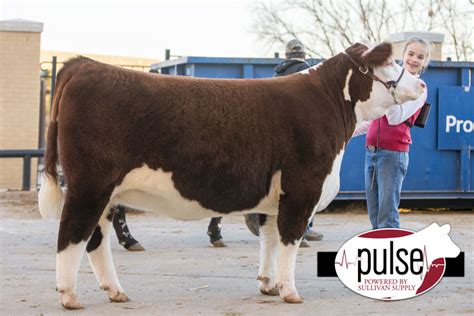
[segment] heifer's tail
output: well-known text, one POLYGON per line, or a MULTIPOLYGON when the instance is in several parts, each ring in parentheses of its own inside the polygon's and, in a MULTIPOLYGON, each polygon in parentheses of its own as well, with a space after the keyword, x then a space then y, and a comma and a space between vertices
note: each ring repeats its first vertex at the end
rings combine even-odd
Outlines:
POLYGON ((42 177, 42 182, 40 190, 38 196, 38 204, 40 213, 43 218, 59 218, 61 214, 63 203, 63 195, 61 187, 58 182, 56 177, 54 177, 45 172, 42 177))
POLYGON ((43 218, 59 218, 61 214, 63 203, 63 193, 58 178, 58 174, 56 168, 58 161, 58 143, 57 139, 58 135, 58 122, 57 120, 59 103, 65 83, 63 83, 58 75, 57 91, 54 97, 51 113, 51 120, 49 124, 47 139, 47 145, 45 153, 45 167, 42 176, 42 182, 38 196, 38 204, 40 213, 43 218))

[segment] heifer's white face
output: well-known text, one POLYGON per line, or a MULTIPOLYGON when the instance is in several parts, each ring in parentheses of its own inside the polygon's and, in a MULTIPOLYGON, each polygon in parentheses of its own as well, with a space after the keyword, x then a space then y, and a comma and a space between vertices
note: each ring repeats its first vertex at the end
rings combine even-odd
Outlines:
POLYGON ((375 80, 373 82, 372 91, 369 99, 365 101, 360 101, 356 103, 355 108, 356 117, 358 122, 376 119, 384 114, 388 108, 396 103, 401 104, 408 101, 417 99, 424 91, 426 87, 422 81, 407 71, 404 71, 403 75, 400 77, 403 68, 391 59, 384 65, 373 69, 374 74, 384 82, 393 81, 397 81, 400 78, 396 88, 387 89, 382 83, 375 80))
POLYGON ((392 59, 384 66, 376 68, 374 69, 374 73, 382 80, 386 82, 392 80, 398 80, 400 77, 400 80, 397 86, 393 91, 395 99, 397 103, 401 104, 408 101, 417 99, 423 92, 425 88, 424 83, 418 78, 412 74, 408 71, 404 71, 402 76, 403 67, 399 65, 392 59))

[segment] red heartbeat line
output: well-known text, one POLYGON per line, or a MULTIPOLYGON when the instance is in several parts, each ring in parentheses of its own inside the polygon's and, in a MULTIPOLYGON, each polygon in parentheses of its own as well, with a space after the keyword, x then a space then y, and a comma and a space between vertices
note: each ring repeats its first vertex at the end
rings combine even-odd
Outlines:
POLYGON ((437 264, 433 263, 434 261, 430 264, 428 264, 428 258, 427 254, 426 245, 424 245, 423 256, 424 267, 426 267, 426 271, 429 272, 431 267, 433 267, 437 268, 441 266, 445 266, 445 264, 443 263, 439 263, 437 264))
POLYGON ((341 266, 341 268, 344 264, 346 267, 347 270, 349 266, 351 264, 353 264, 355 267, 355 262, 348 262, 347 259, 345 250, 344 248, 341 262, 339 262, 335 261, 335 264, 337 264, 341 266))

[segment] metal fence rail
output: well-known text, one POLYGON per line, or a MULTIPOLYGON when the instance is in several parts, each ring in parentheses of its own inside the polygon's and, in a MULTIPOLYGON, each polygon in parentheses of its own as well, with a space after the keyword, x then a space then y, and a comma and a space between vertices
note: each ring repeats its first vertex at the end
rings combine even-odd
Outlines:
POLYGON ((30 190, 31 186, 31 158, 42 158, 44 155, 44 149, 20 149, 16 150, 0 150, 0 158, 23 158, 23 175, 22 190, 30 190))

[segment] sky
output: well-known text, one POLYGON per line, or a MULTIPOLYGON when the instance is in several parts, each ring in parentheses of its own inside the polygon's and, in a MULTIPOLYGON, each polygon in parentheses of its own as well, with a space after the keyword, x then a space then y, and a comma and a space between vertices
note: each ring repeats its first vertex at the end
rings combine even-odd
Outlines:
POLYGON ((272 57, 273 53, 267 45, 263 45, 252 31, 252 6, 257 0, 157 0, 153 1, 137 0, 76 0, 46 1, 0 0, 0 20, 23 19, 45 23, 41 40, 41 49, 86 53, 153 58, 160 60, 164 59, 164 50, 170 48, 172 55, 187 56, 236 57, 272 57))

